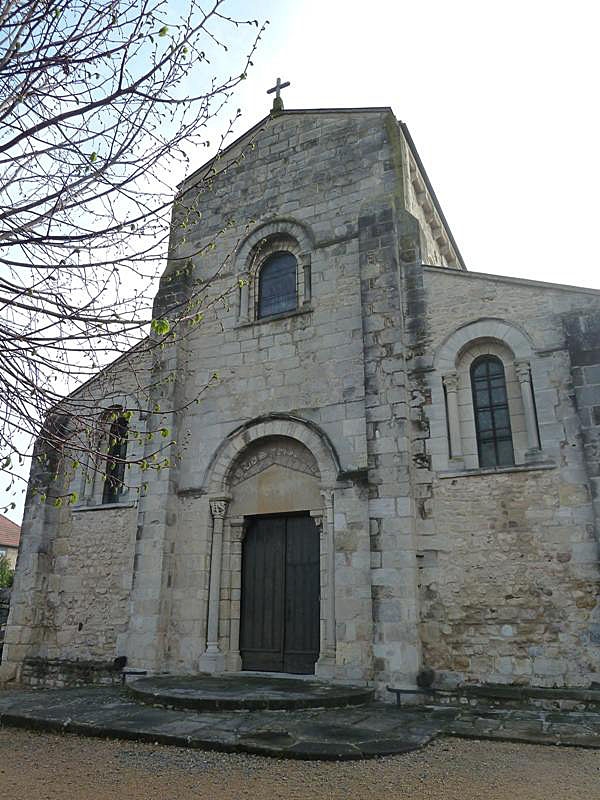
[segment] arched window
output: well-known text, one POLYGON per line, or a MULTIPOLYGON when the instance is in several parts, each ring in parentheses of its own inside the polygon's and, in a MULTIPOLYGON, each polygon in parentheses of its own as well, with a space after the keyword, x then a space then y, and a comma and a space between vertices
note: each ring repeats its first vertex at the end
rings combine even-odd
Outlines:
POLYGON ((127 448, 128 422, 125 416, 119 415, 112 423, 110 428, 106 460, 105 479, 102 500, 103 504, 115 503, 119 501, 124 485, 125 463, 127 448))
POLYGON ((296 258, 290 252, 278 251, 269 256, 265 261, 260 271, 259 282, 259 292, 257 318, 267 317, 297 309, 297 265, 296 258))
POLYGON ((470 369, 477 442, 480 468, 514 465, 514 457, 512 435, 504 367, 502 361, 496 356, 487 355, 477 358, 472 364, 470 369))

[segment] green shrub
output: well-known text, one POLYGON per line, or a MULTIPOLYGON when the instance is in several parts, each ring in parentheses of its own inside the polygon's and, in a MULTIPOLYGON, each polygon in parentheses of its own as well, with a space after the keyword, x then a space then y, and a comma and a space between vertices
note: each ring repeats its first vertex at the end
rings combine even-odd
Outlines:
POLYGON ((9 588, 12 586, 14 577, 14 571, 11 567, 8 557, 5 554, 0 557, 0 588, 9 588))

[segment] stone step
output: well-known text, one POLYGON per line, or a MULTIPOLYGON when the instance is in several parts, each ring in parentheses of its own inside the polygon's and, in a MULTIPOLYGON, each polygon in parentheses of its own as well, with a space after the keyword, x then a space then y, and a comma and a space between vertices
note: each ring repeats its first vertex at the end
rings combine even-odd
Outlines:
POLYGON ((316 680, 291 677, 250 675, 242 673, 231 673, 226 675, 158 676, 138 679, 128 685, 129 694, 141 703, 168 708, 194 710, 205 712, 231 710, 244 711, 267 710, 294 710, 316 708, 339 708, 362 705, 373 701, 373 690, 363 687, 328 684, 316 680))

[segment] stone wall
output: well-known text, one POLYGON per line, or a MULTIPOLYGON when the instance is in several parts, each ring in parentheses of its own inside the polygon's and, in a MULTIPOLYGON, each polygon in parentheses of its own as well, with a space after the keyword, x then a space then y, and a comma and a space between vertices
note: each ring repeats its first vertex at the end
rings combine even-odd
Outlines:
POLYGON ((8 616, 10 605, 11 589, 0 589, 0 626, 5 626, 8 616))
MULTIPOLYGON (((575 393, 575 401, 580 422, 586 468, 588 476, 594 513, 595 537, 600 557, 600 312, 589 312, 567 314, 564 320, 566 336, 572 367, 572 376, 575 393)), ((590 644, 600 649, 600 608, 596 608, 592 614, 588 635, 590 644)))
MULTIPOLYGON (((193 397, 211 374, 218 373, 219 380, 180 420, 180 428, 202 445, 183 450, 178 475, 179 494, 190 495, 205 488, 211 460, 227 436, 245 421, 283 412, 314 426, 335 446, 344 480, 329 490, 335 489, 336 582, 338 665, 344 675, 359 680, 371 675, 371 560, 366 487, 362 485, 368 464, 368 436, 376 437, 365 409, 365 332, 388 303, 387 295, 395 280, 393 211, 389 200, 399 178, 390 154, 385 110, 369 113, 286 115, 270 122, 250 153, 228 172, 228 181, 215 182, 209 195, 198 197, 191 188, 182 200, 201 214, 203 223, 186 232, 184 245, 178 232, 173 251, 182 257, 203 250, 213 231, 222 226, 224 207, 243 215, 216 242, 216 248, 201 257, 193 257, 198 275, 206 275, 226 263, 213 290, 225 293, 248 268, 242 256, 226 261, 231 250, 243 255, 245 234, 263 229, 266 236, 301 230, 303 239, 310 242, 311 302, 299 304, 299 312, 281 319, 259 320, 240 321, 240 295, 233 291, 226 306, 205 315, 204 322, 179 351, 180 363, 201 365, 201 370, 192 370, 183 390, 187 399, 193 397), (382 306, 363 310, 365 283, 360 276, 364 269, 366 282, 379 280, 377 290, 382 306), (375 214, 371 223, 367 198, 383 193, 383 200, 374 202, 375 214), (255 220, 253 227, 246 228, 247 216, 255 220), (362 244, 362 225, 369 238, 362 244)), ((379 494, 374 514, 395 504, 399 490, 391 477, 379 494)), ((178 649, 178 636, 170 635, 172 658, 191 669, 189 648, 178 649)), ((187 570, 177 569, 173 577, 175 598, 185 590, 187 570)), ((175 510, 177 537, 187 537, 184 505, 175 510)), ((180 629, 185 610, 177 600, 177 616, 172 617, 170 630, 180 629)), ((389 444, 383 457, 391 461, 395 433, 380 440, 389 444)), ((208 538, 203 514, 199 512, 198 541, 208 538)), ((386 535, 395 536, 394 522, 386 522, 386 535)), ((397 299, 391 304, 388 326, 394 318, 397 299)), ((225 615, 229 589, 222 585, 225 615)), ((382 591, 379 605, 387 605, 382 591)), ((381 435, 387 423, 381 419, 381 435)))
POLYGON ((421 348, 432 354, 414 373, 412 380, 427 384, 419 409, 430 421, 425 450, 436 468, 431 474, 429 507, 417 522, 420 570, 421 626, 425 663, 435 668, 447 685, 463 681, 513 683, 549 686, 588 686, 600 665, 600 649, 595 641, 598 615, 597 596, 600 577, 588 472, 590 456, 594 451, 592 410, 600 398, 592 367, 577 367, 571 360, 575 346, 567 347, 562 322, 571 318, 572 309, 598 306, 598 294, 481 275, 466 275, 425 268, 426 319, 420 331, 421 348), (467 470, 449 459, 446 408, 430 401, 432 396, 440 397, 442 377, 436 370, 435 355, 448 337, 463 325, 485 319, 476 330, 487 330, 490 340, 501 339, 507 323, 514 324, 531 343, 531 365, 542 449, 536 457, 509 470, 497 472, 467 470), (580 393, 579 414, 574 404, 573 381, 588 384, 580 393), (589 426, 582 439, 581 413, 589 426))
POLYGON ((21 672, 21 683, 34 688, 94 685, 117 685, 121 683, 122 679, 120 670, 115 669, 112 662, 70 659, 61 657, 54 659, 39 657, 31 657, 24 660, 21 672))
POLYGON ((105 510, 80 511, 72 513, 70 518, 58 531, 52 547, 53 567, 47 590, 48 614, 46 621, 48 629, 44 651, 48 658, 98 660, 109 661, 124 654, 122 638, 127 634, 129 619, 129 606, 133 569, 133 560, 136 529, 136 507, 105 510))
POLYGON ((591 489, 591 493, 595 519, 596 537, 600 544, 600 311, 583 312, 567 314, 564 319, 566 337, 572 368, 572 377, 575 394, 575 401, 580 422, 585 462, 591 489))

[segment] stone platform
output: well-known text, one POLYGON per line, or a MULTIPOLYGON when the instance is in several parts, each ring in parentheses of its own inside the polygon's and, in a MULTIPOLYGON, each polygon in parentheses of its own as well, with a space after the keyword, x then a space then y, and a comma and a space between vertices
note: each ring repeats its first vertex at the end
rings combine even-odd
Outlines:
POLYGON ((264 674, 232 673, 218 676, 202 675, 180 677, 164 676, 138 679, 128 686, 129 691, 135 699, 145 704, 173 708, 211 712, 227 710, 245 711, 268 710, 297 710, 313 708, 338 708, 361 705, 373 700, 373 691, 362 687, 336 685, 308 679, 275 676, 264 674))
MULTIPOLYGON (((438 735, 593 748, 600 749, 600 713, 510 709, 485 709, 466 706, 434 706, 402 707, 372 702, 335 708, 330 707, 285 709, 226 710, 214 708, 210 711, 156 707, 152 700, 152 686, 167 689, 155 679, 146 679, 145 702, 137 702, 129 687, 89 687, 70 689, 0 690, 0 725, 100 737, 145 741, 209 750, 249 753, 284 758, 328 760, 352 760, 405 753, 422 747, 438 735)), ((264 686, 263 695, 257 683, 246 700, 278 702, 277 687, 264 686)), ((206 693, 205 698, 235 701, 235 690, 230 687, 227 695, 217 681, 212 698, 206 693)), ((172 688, 186 691, 186 679, 171 679, 172 688)), ((302 691, 292 683, 288 684, 291 703, 302 691)), ((309 684, 305 684, 305 696, 323 699, 309 684)), ((237 683, 240 696, 248 675, 237 683)), ((357 701, 358 695, 350 694, 351 699, 357 701)))
POLYGON ((218 711, 204 712, 159 708, 135 701, 128 689, 112 687, 86 687, 88 688, 11 691, 0 692, 0 725, 68 733, 105 738, 129 739, 226 752, 240 752, 294 759, 351 760, 403 753, 420 748, 439 733, 442 727, 439 719, 429 719, 418 712, 412 714, 400 713, 394 706, 371 703, 365 706, 295 710, 218 711))

